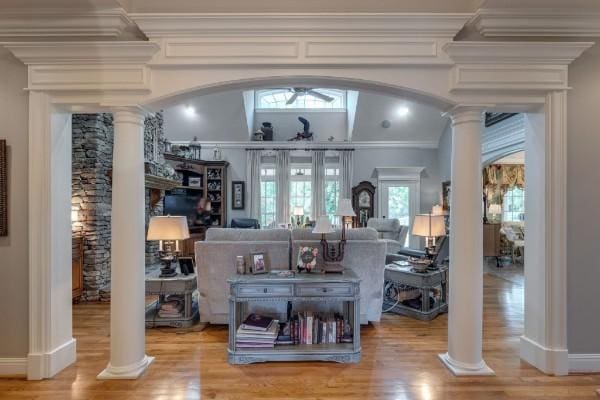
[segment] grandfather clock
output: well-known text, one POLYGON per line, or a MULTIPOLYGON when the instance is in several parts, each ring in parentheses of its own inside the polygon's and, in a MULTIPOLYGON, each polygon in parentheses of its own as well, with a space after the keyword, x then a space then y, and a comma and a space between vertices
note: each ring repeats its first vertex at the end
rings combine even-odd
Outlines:
POLYGON ((368 219, 374 217, 374 205, 375 187, 370 181, 362 181, 356 186, 352 188, 352 205, 356 214, 353 225, 355 227, 366 227, 368 219))

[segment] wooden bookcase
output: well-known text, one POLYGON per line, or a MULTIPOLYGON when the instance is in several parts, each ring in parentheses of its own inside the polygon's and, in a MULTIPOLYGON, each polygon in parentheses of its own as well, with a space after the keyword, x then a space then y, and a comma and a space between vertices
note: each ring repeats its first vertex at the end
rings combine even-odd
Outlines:
MULTIPOLYGON (((165 153, 165 159, 175 170, 182 178, 182 185, 165 193, 168 194, 177 193, 195 196, 199 198, 204 197, 211 201, 212 209, 213 226, 218 227, 223 227, 227 226, 227 192, 228 184, 227 171, 229 163, 226 161, 217 161, 191 160, 167 153, 165 153)), ((190 239, 182 242, 182 255, 187 256, 194 256, 194 242, 204 239, 204 234, 207 227, 197 226, 190 226, 190 239)))

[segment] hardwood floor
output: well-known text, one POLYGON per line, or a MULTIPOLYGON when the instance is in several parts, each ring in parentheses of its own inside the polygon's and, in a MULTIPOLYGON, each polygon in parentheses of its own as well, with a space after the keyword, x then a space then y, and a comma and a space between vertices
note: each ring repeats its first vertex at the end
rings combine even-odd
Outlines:
POLYGON ((455 377, 437 360, 437 354, 446 351, 446 315, 428 323, 386 313, 379 324, 362 328, 363 359, 359 364, 347 365, 328 363, 273 363, 244 366, 232 366, 227 363, 226 354, 227 330, 225 326, 211 326, 200 332, 177 333, 167 329, 147 330, 147 354, 157 357, 142 379, 135 381, 99 381, 94 378, 106 365, 109 355, 109 306, 105 304, 82 304, 74 306, 74 332, 78 342, 78 362, 51 380, 30 382, 20 379, 0 379, 0 399, 225 399, 418 399, 423 400, 448 399, 596 399, 595 390, 600 387, 600 375, 550 377, 519 361, 518 352, 519 336, 522 332, 523 304, 523 287, 497 277, 486 275, 484 281, 485 304, 484 309, 484 358, 498 376, 492 377, 455 377))

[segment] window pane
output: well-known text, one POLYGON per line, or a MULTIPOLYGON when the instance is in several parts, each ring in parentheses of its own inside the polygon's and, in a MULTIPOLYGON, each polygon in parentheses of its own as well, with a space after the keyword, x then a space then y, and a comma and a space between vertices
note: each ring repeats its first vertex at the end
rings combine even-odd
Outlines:
POLYGON ((503 201, 503 221, 523 221, 525 216, 525 194, 523 189, 516 187, 510 189, 504 194, 503 201))
POLYGON ((409 187, 403 186, 390 186, 388 189, 388 218, 394 218, 399 219, 402 225, 410 225, 410 206, 409 187))
POLYGON ((256 91, 255 108, 262 109, 295 109, 299 108, 318 109, 342 109, 346 107, 346 90, 320 88, 316 88, 315 91, 331 98, 331 101, 327 101, 314 96, 307 92, 300 91, 293 102, 289 104, 286 103, 294 96, 294 91, 289 89, 268 89, 256 91))

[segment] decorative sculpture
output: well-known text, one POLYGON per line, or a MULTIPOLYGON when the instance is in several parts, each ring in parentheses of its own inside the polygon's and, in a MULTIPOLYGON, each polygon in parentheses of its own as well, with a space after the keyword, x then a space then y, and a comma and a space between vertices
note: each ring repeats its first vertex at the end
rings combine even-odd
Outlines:
POLYGON ((294 137, 288 140, 291 141, 296 141, 307 140, 312 141, 313 139, 313 133, 309 131, 310 125, 309 121, 306 119, 302 117, 298 117, 298 120, 302 123, 304 128, 302 132, 298 132, 295 137, 294 137))

